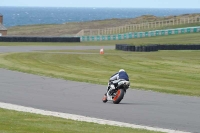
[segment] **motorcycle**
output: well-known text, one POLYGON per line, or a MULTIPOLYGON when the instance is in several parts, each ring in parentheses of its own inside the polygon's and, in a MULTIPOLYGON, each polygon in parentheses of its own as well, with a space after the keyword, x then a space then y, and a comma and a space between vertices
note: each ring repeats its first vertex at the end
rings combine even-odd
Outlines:
POLYGON ((116 87, 114 88, 116 89, 110 89, 106 94, 107 97, 105 97, 105 94, 102 100, 105 104, 107 101, 113 101, 114 104, 119 104, 123 98, 125 94, 127 89, 129 88, 130 84, 130 82, 128 81, 123 80, 119 81, 116 87))

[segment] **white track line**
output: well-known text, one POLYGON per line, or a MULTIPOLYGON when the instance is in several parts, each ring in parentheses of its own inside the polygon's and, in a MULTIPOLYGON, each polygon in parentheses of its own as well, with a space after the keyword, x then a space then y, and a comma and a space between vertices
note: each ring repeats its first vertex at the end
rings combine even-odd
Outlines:
POLYGON ((0 102, 0 108, 2 108, 12 110, 25 112, 37 114, 49 116, 59 117, 62 118, 74 120, 87 122, 91 122, 99 124, 103 124, 115 126, 126 127, 140 129, 144 129, 153 131, 157 131, 169 133, 188 133, 190 132, 186 132, 180 131, 167 129, 157 128, 145 126, 132 124, 121 122, 106 120, 94 118, 78 115, 64 113, 48 111, 27 107, 17 105, 6 103, 4 103, 0 102))

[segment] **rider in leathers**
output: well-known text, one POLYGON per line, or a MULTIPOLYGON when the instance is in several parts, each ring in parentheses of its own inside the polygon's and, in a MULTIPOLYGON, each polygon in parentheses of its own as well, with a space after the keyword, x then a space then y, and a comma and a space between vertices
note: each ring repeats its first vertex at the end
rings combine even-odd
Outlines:
POLYGON ((118 84, 119 81, 124 80, 129 81, 129 77, 127 73, 126 73, 124 69, 120 69, 119 72, 116 73, 110 77, 108 85, 107 91, 105 94, 104 99, 107 99, 107 92, 109 91, 116 88, 118 84))

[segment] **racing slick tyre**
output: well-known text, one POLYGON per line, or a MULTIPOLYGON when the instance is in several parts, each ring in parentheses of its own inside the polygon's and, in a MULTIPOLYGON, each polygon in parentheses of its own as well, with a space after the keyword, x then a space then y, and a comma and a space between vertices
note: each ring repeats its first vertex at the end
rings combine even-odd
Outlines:
POLYGON ((113 103, 115 104, 119 104, 122 99, 123 99, 124 95, 124 93, 125 93, 123 89, 119 89, 116 93, 115 97, 113 99, 113 103))

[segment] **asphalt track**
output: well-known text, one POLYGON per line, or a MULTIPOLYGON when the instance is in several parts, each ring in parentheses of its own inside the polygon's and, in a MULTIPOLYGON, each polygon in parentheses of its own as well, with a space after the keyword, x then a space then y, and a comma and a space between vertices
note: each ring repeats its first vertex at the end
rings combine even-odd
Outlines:
MULTIPOLYGON (((10 103, 30 107, 59 112, 68 113, 104 119, 124 122, 128 123, 176 130, 200 133, 200 97, 195 97, 185 96, 165 94, 149 91, 145 91, 133 89, 129 89, 121 103, 117 105, 110 103, 112 102, 104 103, 101 101, 102 97, 106 90, 106 86, 79 82, 68 81, 60 79, 57 79, 18 72, 2 69, 0 69, 0 102, 10 103)), ((45 46, 15 46, 5 47, 0 46, 0 53, 11 52, 28 52, 34 50, 71 49, 98 49, 102 47, 91 46, 84 47, 72 46, 51 47, 45 46)), ((109 46, 104 49, 112 49, 115 47, 109 46)))

